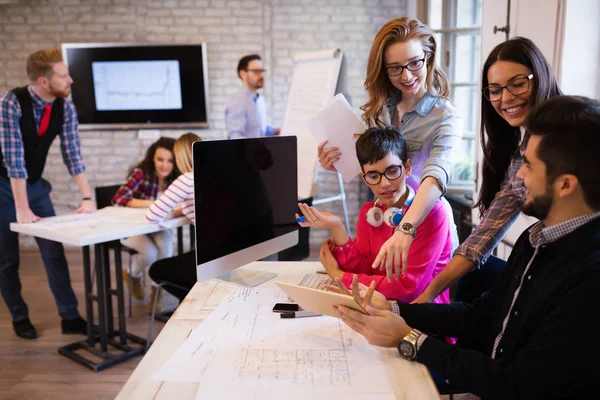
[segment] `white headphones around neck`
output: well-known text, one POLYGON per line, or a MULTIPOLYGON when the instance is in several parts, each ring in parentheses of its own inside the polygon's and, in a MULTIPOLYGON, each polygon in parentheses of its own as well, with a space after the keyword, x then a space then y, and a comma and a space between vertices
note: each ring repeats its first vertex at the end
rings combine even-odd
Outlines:
POLYGON ((385 224, 391 227, 397 226, 401 221, 405 213, 413 202, 415 195, 415 191, 411 186, 407 184, 409 192, 408 196, 404 204, 401 208, 391 207, 384 212, 378 203, 379 199, 376 200, 372 208, 367 212, 366 217, 368 223, 374 227, 380 227, 385 221, 385 224))

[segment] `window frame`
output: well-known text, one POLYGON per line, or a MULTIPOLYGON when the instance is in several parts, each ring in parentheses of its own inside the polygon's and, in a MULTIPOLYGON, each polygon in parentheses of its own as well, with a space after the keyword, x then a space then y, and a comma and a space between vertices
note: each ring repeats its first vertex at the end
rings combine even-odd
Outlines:
MULTIPOLYGON (((475 157, 476 151, 474 147, 477 142, 476 138, 478 131, 480 95, 478 96, 480 83, 478 73, 474 75, 475 81, 456 81, 455 59, 457 52, 457 37, 462 36, 471 36, 473 41, 479 41, 479 46, 481 50, 482 30, 481 24, 468 27, 457 27, 458 0, 441 0, 442 8, 441 28, 436 29, 431 28, 436 35, 440 35, 442 40, 438 44, 437 52, 440 61, 439 66, 446 73, 452 94, 454 94, 456 88, 474 88, 474 100, 470 102, 471 108, 468 115, 462 110, 464 119, 470 118, 469 123, 475 128, 471 130, 464 129, 462 141, 470 141, 472 147, 473 171, 473 176, 471 180, 460 180, 451 178, 448 187, 448 191, 455 192, 474 193, 477 176, 477 163, 475 157)), ((432 8, 432 0, 426 0, 416 8, 423 22, 429 25, 432 8)), ((476 56, 477 52, 473 52, 470 62, 476 72, 481 70, 481 60, 476 56)), ((482 13, 483 1, 473 0, 478 6, 477 12, 482 13)), ((478 45, 473 42, 473 49, 478 45)))

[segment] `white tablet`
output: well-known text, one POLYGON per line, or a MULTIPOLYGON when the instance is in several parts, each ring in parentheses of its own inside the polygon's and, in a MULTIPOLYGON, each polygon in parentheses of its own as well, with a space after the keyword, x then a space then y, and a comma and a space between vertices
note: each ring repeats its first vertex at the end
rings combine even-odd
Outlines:
POLYGON ((309 311, 331 316, 338 317, 334 312, 333 307, 338 305, 342 305, 360 312, 366 314, 365 310, 361 306, 353 297, 337 293, 290 284, 282 282, 275 282, 293 301, 300 305, 302 309, 309 311))

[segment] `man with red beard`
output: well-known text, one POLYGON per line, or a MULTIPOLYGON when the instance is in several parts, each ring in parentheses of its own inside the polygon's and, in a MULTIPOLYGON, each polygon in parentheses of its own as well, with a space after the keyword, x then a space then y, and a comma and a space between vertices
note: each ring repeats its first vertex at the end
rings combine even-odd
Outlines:
MULTIPOLYGON (((36 51, 28 57, 26 69, 30 85, 13 89, 0 98, 0 290, 13 319, 13 327, 17 336, 27 339, 35 339, 38 334, 29 319, 28 308, 21 295, 21 285, 18 273, 19 265, 19 248, 18 235, 10 230, 10 222, 32 223, 55 214, 50 198, 51 186, 42 176, 49 149, 55 138, 60 137, 61 151, 65 165, 77 184, 82 196, 82 203, 75 213, 95 212, 95 206, 81 156, 76 108, 68 98, 73 81, 59 51, 55 49, 36 51)), ((79 315, 76 298, 71 285, 67 263, 62 245, 57 242, 36 238, 46 270, 50 286, 62 320, 61 326, 63 334, 86 334, 87 324, 79 315)))

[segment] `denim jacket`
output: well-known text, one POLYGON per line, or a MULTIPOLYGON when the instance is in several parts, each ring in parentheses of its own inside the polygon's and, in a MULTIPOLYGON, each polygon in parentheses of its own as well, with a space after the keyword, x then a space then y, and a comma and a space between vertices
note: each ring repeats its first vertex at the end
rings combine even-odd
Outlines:
MULTIPOLYGON (((450 101, 427 92, 413 110, 404 114, 398 127, 406 139, 408 150, 408 155, 413 164, 412 176, 408 178, 417 187, 426 178, 430 176, 437 180, 442 190, 442 194, 445 194, 455 162, 455 150, 459 146, 463 133, 463 125, 462 116, 458 110, 450 101)), ((392 122, 396 111, 396 104, 401 100, 401 92, 399 91, 388 100, 387 110, 392 122)))

